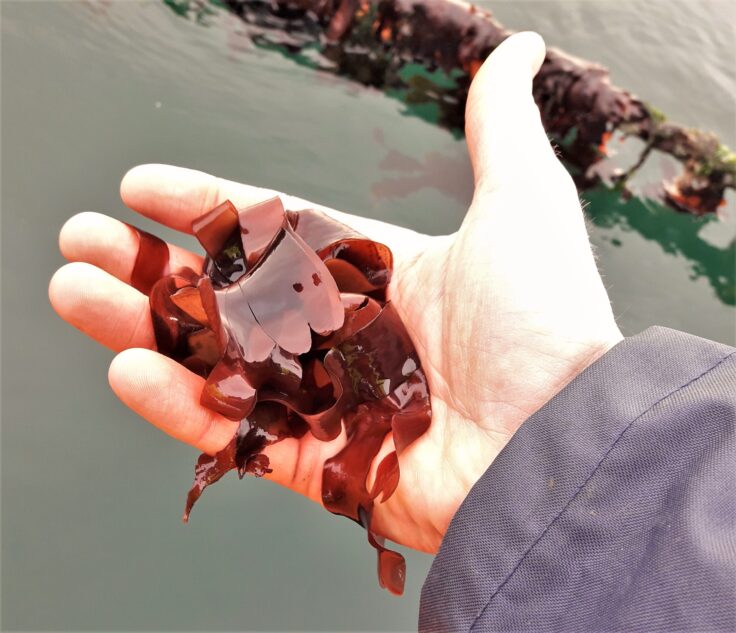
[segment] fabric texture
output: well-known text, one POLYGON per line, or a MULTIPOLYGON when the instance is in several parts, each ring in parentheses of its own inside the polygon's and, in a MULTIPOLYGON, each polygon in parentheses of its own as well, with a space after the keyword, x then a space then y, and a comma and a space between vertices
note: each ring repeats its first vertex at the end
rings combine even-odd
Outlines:
POLYGON ((655 327, 619 343, 524 423, 468 495, 452 521, 422 589, 419 631, 562 631, 567 632, 664 631, 736 631, 736 349, 665 328, 655 327))

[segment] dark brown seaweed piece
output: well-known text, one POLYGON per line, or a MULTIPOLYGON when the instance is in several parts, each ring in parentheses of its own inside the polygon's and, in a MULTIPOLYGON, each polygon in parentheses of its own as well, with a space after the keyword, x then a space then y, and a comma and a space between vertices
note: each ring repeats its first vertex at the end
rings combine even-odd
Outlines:
MULTIPOLYGON (((351 518, 366 528, 370 544, 378 551, 379 583, 393 593, 402 593, 406 568, 402 555, 388 550, 372 528, 373 504, 385 502, 395 492, 400 480, 399 458, 404 450, 428 429, 430 419, 429 392, 414 346, 393 305, 385 300, 392 269, 391 251, 317 211, 286 212, 279 198, 275 198, 241 210, 226 201, 193 223, 193 230, 208 254, 202 276, 188 269, 158 279, 150 290, 150 303, 158 349, 205 379, 201 404, 240 424, 230 443, 215 455, 201 455, 195 469, 195 480, 187 498, 185 521, 203 490, 231 470, 261 476, 273 470, 263 449, 288 437, 299 438, 309 431, 320 441, 334 440, 344 427, 347 439, 344 448, 323 464, 322 501, 328 510, 351 518), (373 485, 368 489, 368 476, 381 448, 390 436, 395 447, 378 465, 373 485)), ((162 250, 152 256, 160 269, 162 250)))
POLYGON ((213 368, 218 362, 221 356, 221 352, 219 348, 217 337, 213 331, 208 328, 204 328, 188 335, 187 339, 189 350, 192 355, 204 363, 210 368, 213 368))
POLYGON ((275 346, 275 342, 263 329, 257 321, 239 285, 233 284, 225 288, 218 288, 214 291, 223 329, 227 334, 227 338, 246 362, 250 363, 263 361, 269 357, 275 346))
POLYGON ((209 320, 203 305, 200 293, 198 288, 191 286, 187 286, 177 291, 171 295, 172 302, 181 310, 204 326, 209 326, 209 320))
POLYGON ((361 509, 360 516, 360 523, 366 530, 369 543, 377 552, 377 562, 379 585, 395 595, 402 595, 406 576, 406 561, 400 553, 385 549, 385 539, 371 530, 372 513, 361 509))
POLYGON ((195 374, 203 378, 207 378, 212 369, 212 365, 195 355, 191 355, 183 360, 181 364, 195 374))
POLYGON ((343 326, 339 329, 327 336, 315 336, 313 349, 324 349, 328 350, 338 345, 374 320, 381 310, 381 305, 373 299, 364 295, 352 293, 341 293, 340 297, 345 313, 343 326))
POLYGON ((390 279, 393 261, 390 249, 384 245, 368 239, 356 231, 316 210, 309 209, 289 213, 289 220, 297 233, 319 256, 326 264, 342 292, 351 292, 360 293, 387 287, 390 279))
POLYGON ((184 522, 188 522, 192 508, 206 487, 216 482, 235 467, 235 453, 237 440, 241 428, 248 423, 244 420, 235 436, 226 447, 213 456, 204 453, 200 455, 195 466, 195 475, 194 482, 188 493, 184 512, 182 518, 184 522))
POLYGON ((417 368, 404 383, 398 386, 395 391, 386 398, 386 403, 396 410, 392 423, 392 428, 394 444, 399 455, 422 435, 426 432, 429 427, 431 415, 429 404, 429 392, 426 378, 421 368, 417 368))
POLYGON ((215 292, 211 279, 205 274, 199 280, 197 284, 197 288, 200 294, 199 300, 201 301, 202 307, 207 317, 208 327, 215 335, 219 351, 221 355, 225 353, 227 347, 228 339, 227 334, 223 326, 215 292))
POLYGON ((323 472, 322 497, 324 506, 333 513, 342 515, 358 521, 360 509, 370 510, 372 503, 366 484, 372 461, 380 449, 387 434, 391 427, 391 415, 379 413, 366 404, 360 404, 356 410, 345 415, 345 424, 347 432, 347 443, 341 451, 326 461, 323 472))
POLYGON ((232 420, 238 421, 246 417, 253 409, 256 403, 256 389, 249 381, 247 377, 244 362, 240 356, 233 354, 229 350, 214 367, 207 378, 200 400, 202 405, 211 409, 232 420))
MULTIPOLYGON (((335 439, 339 434, 343 417, 362 403, 382 399, 389 395, 392 387, 406 382, 414 373, 418 363, 413 346, 393 306, 389 303, 366 325, 332 347, 324 357, 324 369, 332 381, 334 400, 327 408, 322 408, 302 394, 300 399, 291 395, 267 393, 262 397, 285 403, 303 418, 316 438, 325 441, 335 439)), ((356 519, 358 510, 354 510, 349 516, 356 519)), ((367 306, 375 305, 368 300, 367 306)), ((363 309, 373 312, 370 307, 363 309)), ((390 428, 390 418, 387 423, 390 428)))
POLYGON ((287 407, 273 402, 263 402, 258 404, 256 409, 247 419, 249 427, 245 433, 241 432, 238 439, 235 456, 235 463, 240 479, 248 472, 258 477, 270 471, 268 457, 260 451, 266 447, 289 437, 300 438, 306 433, 307 427, 298 417, 290 413, 287 407))
POLYGON ((229 200, 222 203, 207 213, 193 221, 192 230, 208 256, 205 262, 205 273, 219 286, 225 286, 233 282, 245 273, 246 267, 239 229, 239 220, 238 211, 229 200))
POLYGON ((372 499, 377 500, 379 495, 382 495, 382 501, 387 500, 393 493, 397 487, 399 482, 399 469, 398 456, 396 451, 392 451, 380 463, 376 473, 375 480, 370 495, 372 499))
POLYGON ((161 278, 150 288, 149 303, 151 310, 154 333, 158 351, 176 360, 180 361, 189 356, 188 335, 203 328, 201 323, 179 308, 172 299, 172 295, 184 288, 193 287, 198 275, 189 269, 185 269, 175 274, 161 278))
POLYGON ((169 273, 169 267, 170 255, 167 243, 156 236, 131 226, 131 229, 137 233, 139 240, 139 246, 131 277, 131 285, 144 294, 148 295, 156 282, 169 273))
POLYGON ((214 483, 231 470, 236 469, 241 479, 247 472, 259 477, 270 472, 268 458, 260 452, 266 447, 289 437, 301 438, 306 431, 306 426, 297 418, 291 415, 285 407, 276 403, 265 402, 257 405, 252 412, 243 418, 238 429, 229 444, 214 456, 202 454, 199 458, 195 468, 195 481, 189 492, 183 518, 187 522, 192 508, 206 487, 214 483))
POLYGON ((392 495, 398 485, 400 475, 398 457, 409 445, 429 428, 431 417, 426 380, 420 369, 415 369, 407 382, 399 386, 395 392, 380 400, 360 404, 355 411, 344 416, 348 438, 347 444, 338 454, 326 461, 323 472, 323 503, 328 510, 360 522, 367 529, 369 542, 378 550, 379 583, 393 593, 402 594, 405 575, 405 564, 402 556, 385 548, 382 540, 370 529, 374 504, 379 494, 383 503, 392 495), (396 451, 389 454, 379 465, 371 491, 367 489, 367 477, 372 461, 391 430, 396 451))
POLYGON ((383 285, 377 286, 371 283, 363 272, 351 263, 341 259, 328 259, 325 264, 341 292, 352 293, 369 293, 383 287, 383 285))
POLYGON ((353 390, 356 403, 383 398, 391 393, 411 376, 419 365, 418 357, 409 336, 392 304, 386 303, 379 315, 364 327, 329 351, 324 361, 329 372, 336 362, 341 366, 343 373, 349 377, 349 384, 343 384, 344 388, 353 390))
POLYGON ((230 201, 226 200, 207 213, 193 221, 192 228, 194 234, 207 253, 210 258, 216 259, 225 247, 228 240, 238 226, 238 211, 230 201))
POLYGON ((213 283, 221 287, 226 286, 236 281, 246 273, 246 266, 238 230, 236 229, 226 241, 223 249, 215 259, 206 258, 205 263, 207 273, 210 277, 213 283))
POLYGON ((322 261, 306 245, 287 224, 282 230, 268 257, 264 258, 257 267, 238 283, 256 321, 272 340, 286 351, 296 354, 307 353, 311 346, 311 330, 319 334, 327 334, 342 327, 344 314, 337 287, 322 261), (295 284, 302 286, 302 290, 296 290, 295 284))
POLYGON ((246 255, 246 265, 248 270, 254 267, 267 250, 279 233, 283 226, 285 218, 285 210, 279 197, 275 197, 247 208, 239 210, 238 214, 243 250, 246 255))

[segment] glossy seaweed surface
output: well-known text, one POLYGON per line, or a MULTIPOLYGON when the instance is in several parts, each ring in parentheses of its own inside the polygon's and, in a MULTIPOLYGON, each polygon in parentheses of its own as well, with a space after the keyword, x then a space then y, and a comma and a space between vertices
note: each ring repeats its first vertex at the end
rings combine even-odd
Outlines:
POLYGON ((346 445, 324 464, 322 476, 322 502, 329 511, 351 518, 367 530, 369 543, 377 550, 379 584, 395 594, 403 593, 406 563, 401 555, 385 548, 383 539, 371 529, 374 503, 387 501, 399 484, 399 454, 428 429, 431 416, 427 383, 411 339, 386 294, 392 271, 391 251, 316 210, 286 211, 278 197, 242 210, 227 200, 193 222, 193 231, 207 253, 202 274, 186 268, 170 272, 167 244, 140 230, 140 247, 132 277, 133 286, 148 294, 158 350, 205 378, 201 404, 240 424, 230 443, 215 455, 202 454, 196 463, 194 483, 187 498, 184 520, 204 490, 231 470, 260 477, 273 470, 263 449, 286 438, 299 438, 308 432, 321 441, 334 440, 345 427, 346 445), (395 448, 380 462, 370 490, 367 484, 370 468, 389 432, 395 448))

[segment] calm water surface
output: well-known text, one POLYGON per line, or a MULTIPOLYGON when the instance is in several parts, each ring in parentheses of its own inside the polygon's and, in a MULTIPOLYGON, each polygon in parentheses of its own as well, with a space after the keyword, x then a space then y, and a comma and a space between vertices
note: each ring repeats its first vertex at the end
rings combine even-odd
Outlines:
MULTIPOLYGON (((111 356, 54 317, 46 298, 46 282, 61 262, 55 236, 64 220, 79 210, 97 210, 151 229, 123 207, 116 196, 120 176, 140 162, 171 162, 290 192, 334 206, 434 233, 453 231, 459 224, 471 195, 471 178, 463 140, 415 116, 399 101, 349 81, 301 67, 285 56, 254 47, 236 18, 218 9, 202 22, 180 16, 161 2, 2 2, 2 628, 6 630, 409 630, 415 627, 419 590, 431 558, 409 553, 407 596, 395 600, 376 586, 374 555, 360 529, 265 481, 226 479, 203 498, 188 527, 178 522, 196 453, 148 427, 122 406, 107 387, 106 370, 111 356)), ((734 9, 717 2, 486 2, 509 27, 538 29, 553 44, 610 66, 614 81, 633 90, 680 122, 714 130, 734 148, 734 9)), ((734 200, 720 220, 696 221, 639 199, 624 204, 603 188, 587 194, 593 242, 622 328, 632 334, 656 322, 733 343, 734 200)), ((190 245, 189 239, 165 233, 164 237, 190 245)))

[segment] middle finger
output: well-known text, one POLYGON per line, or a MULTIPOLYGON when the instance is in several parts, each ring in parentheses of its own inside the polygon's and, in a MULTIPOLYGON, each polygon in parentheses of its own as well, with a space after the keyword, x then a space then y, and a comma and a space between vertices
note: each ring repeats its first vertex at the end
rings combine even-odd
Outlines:
MULTIPOLYGON (((126 283, 130 283, 139 248, 140 238, 138 229, 102 214, 90 212, 83 212, 72 217, 62 227, 59 238, 60 250, 67 260, 73 262, 86 262, 107 272, 126 283)), ((202 268, 202 257, 183 248, 167 243, 169 254, 169 266, 172 272, 185 266, 199 272, 202 268)))

